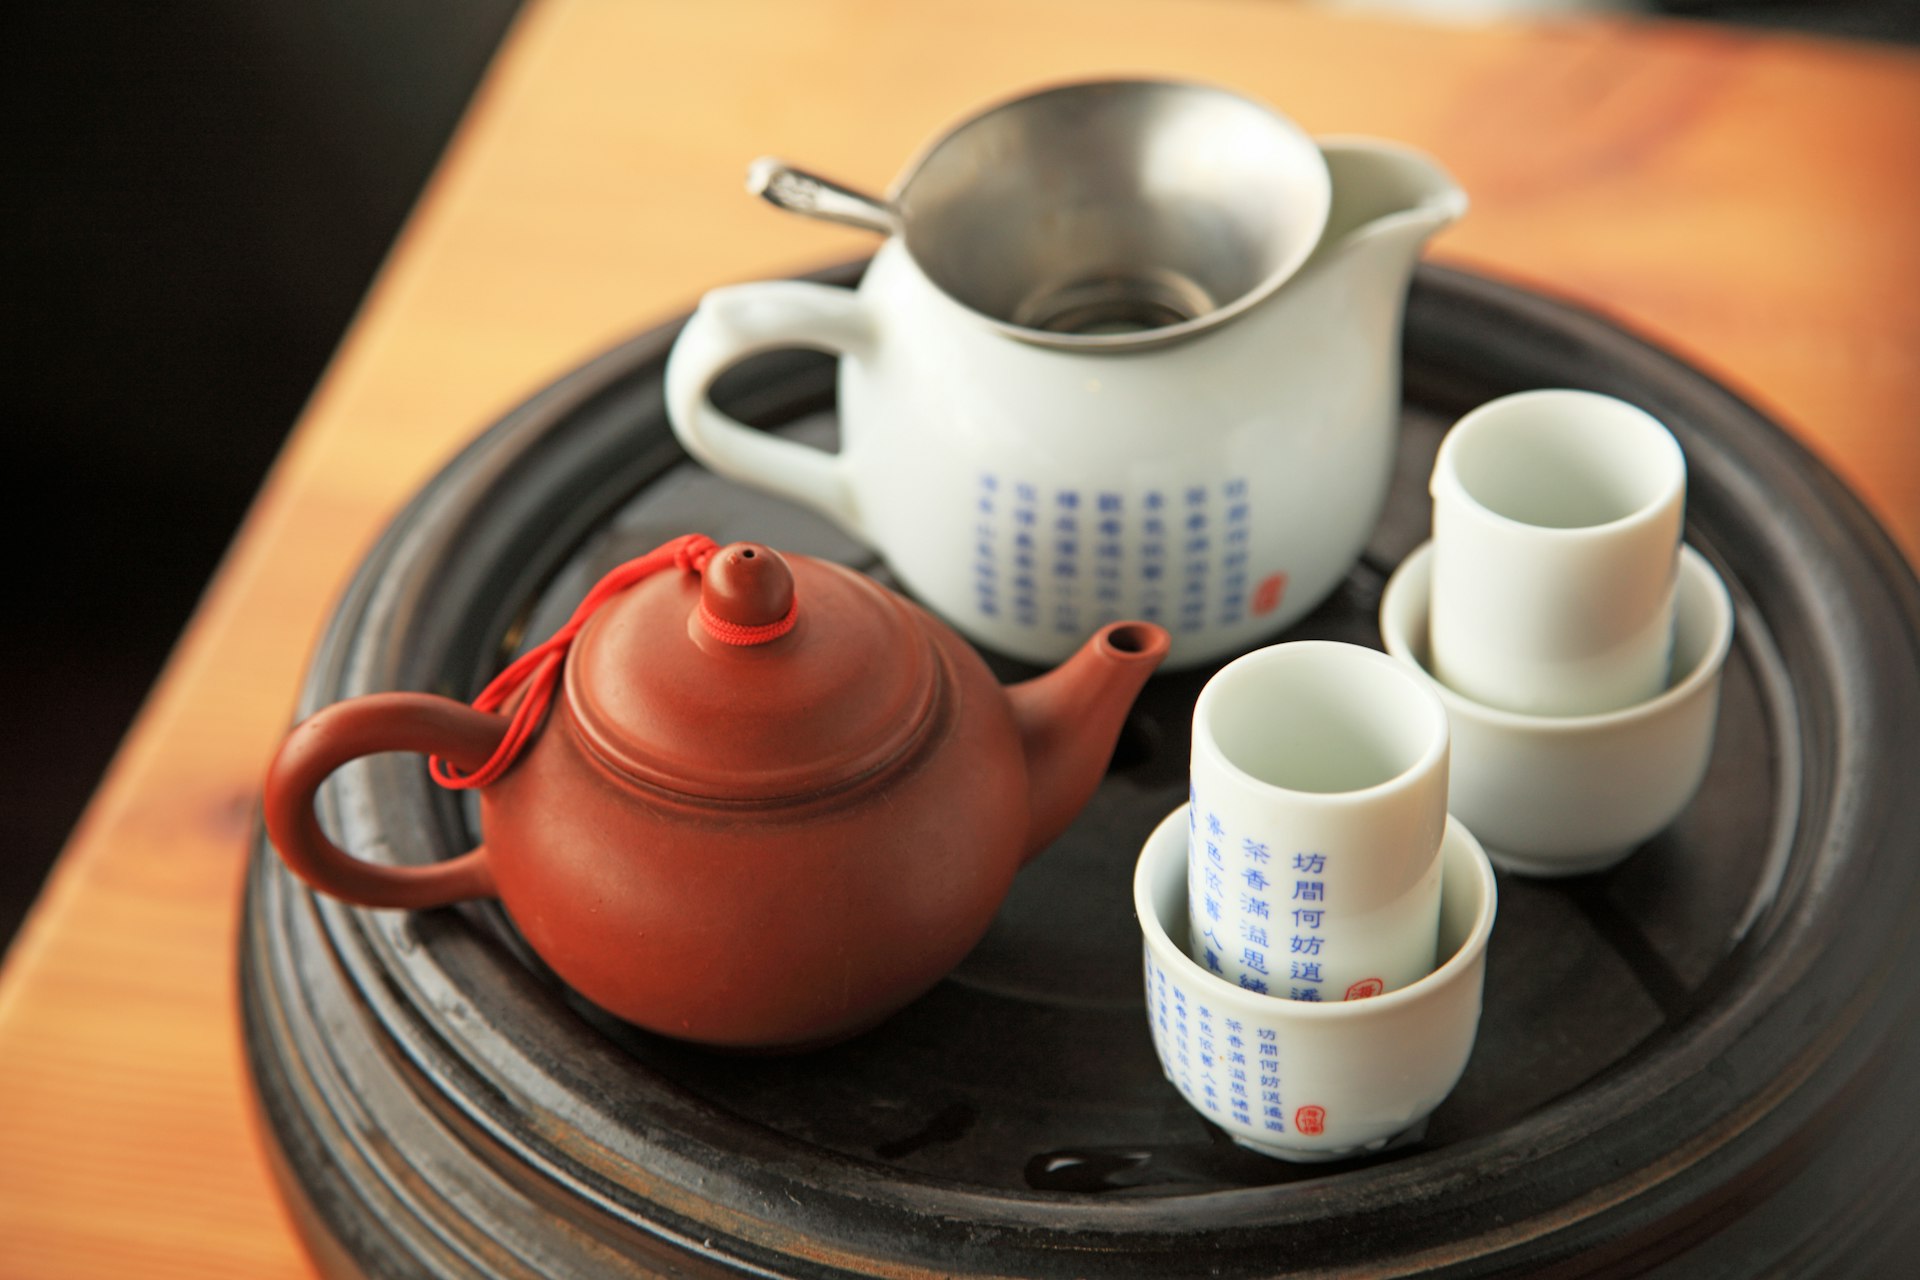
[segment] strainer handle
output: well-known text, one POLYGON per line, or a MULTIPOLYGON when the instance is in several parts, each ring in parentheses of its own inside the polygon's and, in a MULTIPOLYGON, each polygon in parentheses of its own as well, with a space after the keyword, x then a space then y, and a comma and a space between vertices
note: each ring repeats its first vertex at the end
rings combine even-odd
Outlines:
POLYGON ((901 232, 898 217, 887 203, 769 155, 758 159, 750 167, 747 182, 749 192, 788 212, 890 236, 901 232))
POLYGON ((731 366, 752 355, 779 348, 802 347, 858 358, 871 352, 878 332, 867 304, 852 290, 803 282, 773 281, 726 287, 707 294, 677 340, 666 367, 666 406, 675 433, 689 452, 716 473, 768 490, 828 515, 855 536, 864 536, 844 453, 830 453, 748 427, 716 409, 707 396, 712 383, 731 366))

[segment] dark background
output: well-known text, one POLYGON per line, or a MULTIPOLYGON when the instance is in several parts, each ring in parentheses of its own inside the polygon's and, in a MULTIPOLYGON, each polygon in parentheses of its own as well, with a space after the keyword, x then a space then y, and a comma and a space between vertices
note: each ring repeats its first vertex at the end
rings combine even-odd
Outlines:
MULTIPOLYGON (((519 6, 517 0, 195 0, 189 3, 18 0, 0 13, 0 130, 4 130, 5 375, 0 392, 15 513, 0 654, 7 676, 1 705, 0 947, 9 939, 161 666, 519 6)), ((1920 2, 1899 0, 1772 3, 1670 0, 1652 7, 1690 17, 1790 26, 1832 34, 1920 43, 1920 2)))
POLYGON ((25 0, 0 11, 0 128, 5 130, 6 375, 0 387, 14 510, 27 516, 9 537, 0 754, 0 946, 9 938, 158 672, 517 9, 517 0, 25 0))

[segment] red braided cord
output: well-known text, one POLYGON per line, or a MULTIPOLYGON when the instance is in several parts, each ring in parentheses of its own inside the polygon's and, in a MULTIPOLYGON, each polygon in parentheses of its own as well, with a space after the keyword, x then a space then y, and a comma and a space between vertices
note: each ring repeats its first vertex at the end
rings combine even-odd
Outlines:
MULTIPOLYGON (((718 546, 703 534, 687 534, 611 570, 594 586, 569 619, 553 636, 519 657, 490 682, 471 705, 482 711, 495 711, 523 693, 512 712, 508 730, 488 760, 472 773, 461 773, 436 755, 429 762, 430 774, 437 783, 449 789, 473 789, 491 784, 510 768, 542 722, 552 702, 567 651, 584 623, 609 599, 652 574, 671 568, 701 573, 718 546)), ((793 626, 791 610, 786 621, 772 625, 786 630, 793 626)), ((752 640, 729 643, 756 643, 752 640)))
POLYGON ((731 622, 713 613, 702 598, 699 610, 699 619, 704 630, 717 641, 734 646, 751 646, 769 642, 788 633, 796 624, 798 616, 797 594, 783 617, 771 623, 754 625, 731 622))

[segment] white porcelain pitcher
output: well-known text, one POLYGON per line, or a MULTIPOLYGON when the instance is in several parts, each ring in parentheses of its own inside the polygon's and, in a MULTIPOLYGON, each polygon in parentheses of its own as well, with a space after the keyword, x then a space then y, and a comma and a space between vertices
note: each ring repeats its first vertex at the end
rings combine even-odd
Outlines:
POLYGON ((1381 511, 1397 442, 1401 318, 1412 267, 1426 239, 1465 211, 1465 195, 1429 158, 1393 143, 1342 139, 1318 143, 1332 189, 1323 228, 1254 302, 1190 321, 1170 341, 1060 338, 969 307, 933 282, 906 234, 888 238, 855 291, 794 281, 745 284, 709 292, 677 342, 667 368, 667 407, 682 444, 712 470, 818 510, 876 549, 907 589, 979 644, 1034 662, 1059 661, 1105 620, 1139 618, 1162 622, 1175 636, 1169 665, 1197 665, 1253 646, 1301 616, 1331 592, 1357 558, 1381 511), (707 389, 729 366, 756 352, 797 345, 839 354, 840 448, 832 454, 741 425, 712 407, 707 389))

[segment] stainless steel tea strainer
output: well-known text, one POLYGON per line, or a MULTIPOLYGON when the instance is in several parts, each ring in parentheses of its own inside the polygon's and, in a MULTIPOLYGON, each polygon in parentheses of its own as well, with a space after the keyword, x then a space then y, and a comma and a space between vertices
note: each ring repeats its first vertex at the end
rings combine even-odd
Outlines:
POLYGON ((1129 349, 1172 341, 1224 323, 1268 297, 1304 263, 1319 241, 1329 213, 1331 185, 1323 154, 1297 126, 1263 105, 1214 86, 1169 80, 1106 80, 1061 85, 1003 102, 960 123, 921 152, 883 202, 769 157, 754 163, 748 188, 787 211, 900 236, 908 252, 935 287, 1013 338, 1073 349, 1129 349))

